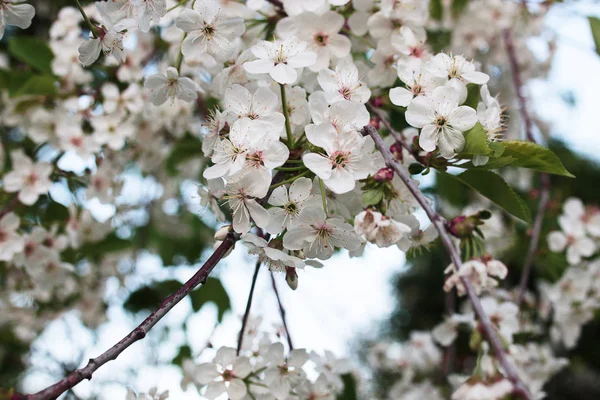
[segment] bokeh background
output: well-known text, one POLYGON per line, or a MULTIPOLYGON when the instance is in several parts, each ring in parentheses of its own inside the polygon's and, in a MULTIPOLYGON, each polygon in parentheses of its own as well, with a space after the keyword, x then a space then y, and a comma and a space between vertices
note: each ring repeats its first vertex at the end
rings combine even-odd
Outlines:
MULTIPOLYGON (((352 258, 345 252, 338 253, 321 269, 309 269, 300 272, 298 290, 289 290, 282 276, 275 276, 295 347, 318 351, 331 350, 337 355, 350 358, 356 367, 366 369, 365 358, 370 344, 391 338, 402 340, 414 329, 430 329, 441 320, 445 310, 445 299, 442 290, 443 270, 449 262, 439 247, 409 260, 396 248, 379 249, 369 246, 361 258, 352 258)), ((76 310, 62 314, 46 326, 42 334, 29 345, 19 344, 6 334, 0 335, 0 373, 2 386, 15 386, 28 393, 44 388, 112 345, 137 325, 164 294, 169 293, 173 280, 183 281, 190 277, 210 251, 212 221, 208 212, 199 207, 195 187, 191 184, 184 187, 190 209, 195 215, 192 232, 185 238, 169 238, 167 222, 161 221, 162 237, 150 228, 145 239, 139 232, 132 238, 150 246, 155 252, 138 251, 134 264, 120 262, 119 251, 115 252, 112 259, 123 271, 136 270, 121 283, 117 278, 109 280, 104 293, 107 319, 91 330, 84 325, 85 312, 76 310), (199 257, 197 264, 187 262, 199 257)), ((560 199, 573 194, 589 203, 598 203, 600 196, 600 168, 596 163, 600 158, 600 57, 596 51, 587 16, 600 16, 600 4, 595 1, 565 1, 553 5, 544 22, 555 37, 556 48, 548 74, 542 78, 528 80, 526 91, 531 108, 535 111, 538 135, 552 138, 547 142, 561 157, 566 167, 579 178, 575 181, 553 177, 553 187, 558 193, 550 214, 557 217, 560 199)), ((217 267, 207 290, 210 294, 180 304, 142 341, 135 344, 108 366, 99 370, 91 382, 84 381, 66 396, 73 399, 123 399, 127 386, 143 392, 154 386, 170 391, 173 399, 199 399, 193 388, 184 393, 179 386, 181 371, 178 365, 183 357, 200 354, 208 359, 213 353, 212 346, 235 345, 254 267, 254 261, 243 248, 238 248, 217 267)), ((594 322, 585 327, 580 344, 573 351, 575 361, 548 384, 547 391, 552 399, 600 399, 600 323, 594 322)), ((279 330, 281 320, 269 273, 264 268, 259 275, 251 315, 262 317, 262 329, 279 330)), ((152 182, 132 173, 123 186, 122 201, 126 203, 132 199, 160 199, 162 189, 152 182)), ((44 35, 53 16, 66 1, 32 1, 39 12, 28 34, 44 35)), ((443 200, 453 205, 446 210, 460 210, 470 200, 464 190, 433 176, 423 177, 422 185, 443 187, 448 196, 443 200)), ((539 277, 559 273, 561 266, 545 256, 537 257, 534 273, 539 277)), ((506 261, 511 270, 509 280, 517 281, 524 248, 517 243, 506 261)), ((115 211, 93 202, 89 207, 100 221, 115 211)), ((373 374, 371 383, 383 389, 391 383, 391 377, 373 374)), ((534 56, 546 57, 546 49, 534 41, 529 44, 534 56)), ((174 205, 167 202, 158 206, 167 216, 174 212, 174 205)), ((61 160, 75 170, 85 168, 74 159, 61 160)), ((62 192, 57 186, 52 196, 60 201, 62 192)), ((524 191, 523 195, 535 203, 535 194, 524 191)), ((150 216, 142 214, 136 216, 144 225, 150 216)), ((123 243, 116 239, 112 244, 117 251, 123 243)), ((523 229, 521 242, 526 243, 526 233, 523 229)), ((520 124, 516 117, 507 124, 520 124)), ((0 41, 0 51, 7 45, 0 41)))

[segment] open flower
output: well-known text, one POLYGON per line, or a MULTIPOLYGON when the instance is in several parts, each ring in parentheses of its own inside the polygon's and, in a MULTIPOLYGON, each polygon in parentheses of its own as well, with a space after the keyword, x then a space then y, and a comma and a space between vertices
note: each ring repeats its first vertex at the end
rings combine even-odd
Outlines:
POLYGON ((429 152, 434 151, 438 146, 442 156, 448 159, 453 157, 457 151, 462 150, 465 144, 465 139, 462 132, 469 130, 477 123, 476 111, 469 106, 459 106, 459 93, 449 86, 437 87, 430 96, 419 96, 410 103, 405 114, 407 122, 414 127, 422 128, 419 138, 419 144, 422 149, 429 152))
POLYGON ((378 169, 375 164, 373 156, 374 144, 370 137, 364 137, 355 131, 348 131, 335 135, 320 135, 318 130, 306 130, 306 137, 311 143, 324 149, 327 154, 308 153, 303 156, 303 162, 309 169, 322 179, 326 186, 334 192, 340 194, 348 192, 354 189, 356 180, 367 178, 369 174, 375 173, 378 169))
POLYGON ((326 218, 325 213, 320 209, 317 208, 308 210, 302 214, 302 217, 294 227, 288 230, 283 239, 284 247, 291 250, 303 250, 306 256, 310 258, 318 258, 322 260, 329 259, 333 253, 336 247, 340 247, 345 248, 351 251, 356 250, 360 247, 361 241, 355 233, 351 225, 338 218, 326 218))
POLYGON ((238 180, 228 182, 226 189, 226 195, 227 203, 232 211, 233 215, 233 227, 236 232, 241 233, 247 233, 250 229, 250 219, 251 217, 259 228, 266 228, 269 221, 269 214, 256 200, 256 198, 263 198, 267 193, 270 181, 265 181, 262 175, 255 172, 251 172, 241 176, 238 180))
POLYGON ((181 49, 184 56, 192 60, 202 60, 209 65, 215 63, 215 58, 221 60, 231 51, 231 41, 235 38, 241 36, 246 29, 242 18, 224 18, 220 10, 219 3, 215 0, 199 0, 194 3, 194 9, 185 9, 180 12, 176 19, 175 23, 177 27, 188 33, 182 44, 181 49))
POLYGON ((246 396, 248 389, 244 380, 252 371, 252 366, 248 358, 243 356, 236 356, 236 349, 228 347, 221 347, 212 362, 200 364, 197 368, 195 378, 199 383, 207 386, 204 396, 211 400, 216 398, 226 392, 231 400, 239 400, 246 396))
POLYGON ((254 74, 268 73, 275 81, 281 84, 289 84, 293 83, 297 80, 298 76, 296 69, 306 67, 313 65, 316 61, 317 56, 314 52, 306 51, 307 43, 300 40, 293 36, 284 40, 275 40, 274 42, 262 41, 251 48, 252 53, 259 59, 244 63, 244 67, 247 72, 254 74))
POLYGON ((124 63, 126 56, 124 50, 123 41, 127 30, 135 27, 136 21, 131 18, 124 18, 114 21, 105 8, 107 3, 96 3, 96 7, 102 18, 103 22, 103 26, 94 33, 97 36, 82 43, 79 47, 79 59, 83 66, 89 66, 97 60, 101 51, 107 56, 111 55, 119 61, 124 63))
POLYGON ((9 261, 13 259, 14 255, 23 251, 25 243, 24 239, 17 231, 20 225, 20 218, 15 214, 11 212, 3 216, 0 220, 0 261, 9 261))
POLYGON ((24 154, 22 150, 18 150, 11 153, 12 165, 13 169, 3 177, 4 190, 7 192, 18 192, 18 198, 21 203, 28 205, 32 205, 38 200, 39 196, 47 192, 50 188, 52 184, 50 178, 53 168, 51 164, 44 162, 34 162, 24 154))
POLYGON ((35 14, 35 9, 32 5, 26 4, 22 1, 18 0, 2 0, 0 3, 0 40, 3 37, 6 25, 12 25, 17 26, 22 29, 27 29, 31 24, 31 22, 35 14))
POLYGON ((320 200, 312 193, 312 182, 309 178, 297 178, 290 186, 289 190, 284 186, 277 187, 272 193, 268 201, 271 206, 274 206, 269 209, 270 219, 269 224, 266 229, 268 233, 275 234, 281 233, 284 229, 288 229, 294 226, 302 212, 309 207, 320 207, 320 200))
POLYGON ((150 98, 153 104, 157 106, 162 104, 169 98, 173 99, 178 98, 188 102, 193 102, 197 97, 197 85, 193 80, 187 77, 179 77, 179 73, 176 68, 170 66, 167 70, 166 75, 162 74, 155 74, 145 78, 144 87, 150 90, 150 98))
POLYGON ((367 102, 371 96, 371 91, 361 80, 357 67, 350 61, 342 61, 336 66, 335 71, 328 69, 324 69, 320 71, 317 78, 320 86, 324 90, 327 101, 332 104, 345 99, 346 100, 363 104, 367 102))

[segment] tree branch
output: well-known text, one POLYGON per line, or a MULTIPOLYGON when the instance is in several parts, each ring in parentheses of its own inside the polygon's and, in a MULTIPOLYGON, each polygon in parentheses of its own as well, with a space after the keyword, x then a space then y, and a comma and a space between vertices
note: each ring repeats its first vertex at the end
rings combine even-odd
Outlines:
POLYGON ((237 348, 236 353, 238 356, 242 347, 243 338, 252 303, 253 297, 254 292, 257 279, 261 264, 260 260, 256 262, 254 274, 251 282, 251 286, 245 310, 242 321, 242 326, 239 334, 237 348))
MULTIPOLYGON (((550 197, 550 180, 548 174, 540 173, 541 187, 540 199, 527 254, 524 263, 517 295, 517 306, 522 302, 528 287, 528 282, 533 264, 534 257, 538 247, 544 216, 550 197)), ((523 92, 523 87, 519 65, 512 35, 510 29, 506 28, 503 32, 504 40, 511 70, 513 83, 519 104, 519 108, 525 127, 526 136, 529 141, 536 143, 533 133, 533 123, 529 113, 525 96, 523 92)), ((525 1, 523 4, 526 10, 525 1)))
MULTIPOLYGON (((434 209, 428 200, 411 178, 408 172, 393 156, 376 129, 371 126, 364 126, 363 133, 371 136, 382 155, 387 165, 394 170, 423 209, 438 232, 441 241, 448 253, 453 264, 460 270, 462 262, 459 252, 446 229, 443 219, 434 209)), ((514 392, 529 400, 533 399, 526 386, 520 378, 515 367, 508 359, 496 329, 483 309, 480 301, 470 281, 462 276, 461 281, 471 302, 475 314, 479 320, 482 329, 490 344, 497 359, 501 365, 507 378, 514 384, 514 392)))
POLYGON ((286 313, 284 308, 278 291, 277 286, 273 272, 271 270, 271 276, 272 286, 277 299, 278 304, 281 317, 283 326, 285 331, 288 344, 290 350, 294 349, 292 341, 288 327, 286 317, 286 313))
POLYGON ((230 233, 193 277, 188 280, 183 286, 174 293, 164 299, 158 309, 153 312, 137 327, 120 341, 101 355, 94 359, 90 359, 88 363, 85 367, 74 371, 53 385, 37 393, 20 397, 14 397, 14 399, 37 400, 53 400, 85 379, 91 380, 93 373, 106 363, 117 358, 123 351, 139 340, 143 339, 149 330, 197 286, 201 283, 205 283, 208 276, 218 263, 227 253, 233 246, 237 240, 239 235, 234 233, 230 233))

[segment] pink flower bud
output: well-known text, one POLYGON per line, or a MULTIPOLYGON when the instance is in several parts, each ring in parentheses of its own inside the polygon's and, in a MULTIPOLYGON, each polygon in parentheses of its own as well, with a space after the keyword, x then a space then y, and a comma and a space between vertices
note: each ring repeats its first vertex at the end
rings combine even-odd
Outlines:
POLYGON ((373 175, 373 179, 378 182, 385 182, 390 181, 392 180, 394 176, 394 172, 391 168, 387 167, 383 167, 385 168, 382 168, 373 175))

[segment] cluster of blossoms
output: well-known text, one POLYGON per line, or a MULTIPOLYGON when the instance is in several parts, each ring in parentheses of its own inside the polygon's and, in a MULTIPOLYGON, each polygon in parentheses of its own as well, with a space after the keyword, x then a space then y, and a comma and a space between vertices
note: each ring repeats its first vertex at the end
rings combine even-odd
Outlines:
MULTIPOLYGON (((518 18, 518 6, 507 1, 471 1, 460 19, 453 19, 449 1, 443 1, 443 18, 433 17, 427 1, 322 0, 270 2, 129 0, 107 0, 78 9, 63 7, 49 30, 54 95, 18 95, 2 90, 0 119, 14 145, 0 148, 0 164, 8 166, 2 176, 1 193, 8 202, 0 218, 0 262, 7 266, 0 299, 0 309, 20 340, 28 343, 58 314, 53 307, 43 313, 35 306, 58 302, 65 310, 76 308, 87 325, 94 328, 105 319, 104 292, 108 279, 117 275, 120 285, 137 258, 137 249, 98 255, 88 249, 105 240, 148 242, 137 230, 150 220, 167 236, 185 234, 181 221, 198 204, 212 212, 204 221, 216 230, 216 243, 235 236, 269 270, 282 274, 292 289, 298 286, 298 271, 308 266, 319 268, 340 249, 359 257, 368 244, 415 253, 437 239, 435 225, 423 226, 417 216, 421 208, 406 184, 387 164, 364 128, 385 125, 387 111, 403 114, 407 127, 384 138, 398 165, 445 169, 466 160, 479 167, 489 163, 489 155, 465 155, 466 133, 481 128, 487 145, 500 140, 505 128, 505 110, 487 87, 495 84, 472 58, 486 53, 492 61, 487 72, 507 61, 496 38, 518 18), (450 54, 438 52, 428 40, 428 32, 440 33, 451 29, 450 54), (60 206, 65 215, 46 223, 29 210, 60 206), (137 176, 146 190, 134 200, 124 195, 131 175, 137 176), (184 191, 190 181, 198 187, 198 201, 184 191), (105 219, 94 212, 103 205, 111 210, 105 219), (14 292, 32 299, 35 304, 15 300, 14 292)), ((333 399, 345 389, 341 377, 351 371, 346 361, 297 349, 288 351, 255 328, 246 332, 241 352, 222 346, 210 362, 185 361, 183 387, 194 385, 205 398, 214 399, 226 392, 230 399, 333 399)), ((403 372, 388 394, 389 399, 442 398, 443 390, 426 375, 435 373, 443 362, 442 349, 455 341, 461 329, 471 334, 472 350, 481 352, 474 376, 450 376, 454 399, 501 399, 515 390, 481 333, 474 312, 466 307, 429 332, 413 332, 407 343, 376 346, 370 358, 374 368, 403 372)), ((551 251, 566 252, 570 268, 559 282, 541 288, 553 315, 553 336, 572 348, 582 327, 598 307, 598 263, 583 261, 595 255, 600 229, 600 214, 570 199, 559 221, 561 229, 548 237, 551 251)), ((444 290, 466 295, 465 278, 483 298, 481 302, 530 391, 542 397, 542 385, 567 362, 542 343, 514 344, 513 335, 539 327, 533 322, 519 320, 519 308, 512 295, 496 288, 509 272, 505 265, 485 252, 467 258, 460 268, 450 264, 444 290)), ((28 28, 35 9, 22 1, 0 0, 0 39, 7 24, 28 28)), ((170 394, 153 389, 146 395, 129 391, 126 399, 165 400, 170 394)), ((529 75, 540 69, 532 57, 524 61, 523 71, 529 75)), ((534 26, 522 36, 534 35, 542 28, 534 26)))

